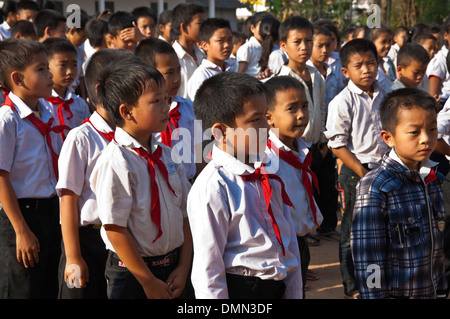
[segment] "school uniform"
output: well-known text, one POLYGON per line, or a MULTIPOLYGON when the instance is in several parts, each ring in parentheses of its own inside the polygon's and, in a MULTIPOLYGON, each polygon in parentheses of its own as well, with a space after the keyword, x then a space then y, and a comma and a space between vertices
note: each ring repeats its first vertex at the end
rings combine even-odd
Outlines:
POLYGON ((426 74, 429 79, 432 76, 438 77, 441 81, 441 92, 440 97, 443 101, 447 100, 450 95, 450 75, 447 66, 446 59, 449 51, 447 47, 443 45, 439 52, 432 58, 427 67, 426 74))
POLYGON ((245 73, 250 75, 256 78, 260 70, 259 62, 261 55, 262 51, 262 47, 260 42, 253 36, 241 46, 240 46, 236 54, 238 64, 241 62, 247 62, 248 64, 247 68, 245 73))
POLYGON ((196 298, 202 299, 273 298, 302 298, 302 281, 299 252, 294 228, 288 207, 289 197, 283 195, 283 185, 280 181, 270 178, 268 179, 272 193, 268 207, 261 181, 250 179, 258 170, 241 162, 237 159, 214 145, 211 154, 211 160, 197 177, 188 196, 187 208, 193 240, 194 254, 192 273, 192 281, 196 298), (273 218, 268 214, 273 211, 273 218))
POLYGON ((0 24, 0 41, 5 41, 11 37, 11 27, 5 20, 4 22, 0 24))
POLYGON ((154 134, 157 141, 167 146, 171 147, 177 156, 173 158, 181 160, 185 168, 186 175, 189 180, 193 179, 196 173, 196 158, 195 153, 196 149, 196 139, 201 144, 202 135, 196 136, 203 133, 201 126, 197 121, 193 109, 193 103, 191 100, 183 98, 177 95, 171 99, 172 101, 170 107, 170 119, 168 124, 170 127, 164 132, 154 134))
POLYGON ((406 87, 399 79, 396 79, 393 83, 391 87, 391 89, 392 91, 403 88, 407 88, 406 87))
POLYGON ((9 172, 9 178, 19 204, 21 212, 31 230, 38 239, 40 244, 39 263, 34 267, 27 269, 17 261, 14 230, 2 207, 0 214, 0 247, 2 254, 0 261, 0 298, 56 298, 57 292, 57 272, 60 249, 59 245, 61 238, 59 223, 59 204, 55 189, 57 170, 57 158, 51 147, 51 139, 56 137, 56 133, 52 132, 50 128, 53 120, 51 115, 39 100, 37 107, 37 115, 18 97, 10 91, 5 103, 0 109, 0 169, 9 172), (36 125, 44 125, 49 131, 42 133, 36 125))
POLYGON ((396 43, 393 45, 392 45, 389 51, 388 56, 391 60, 393 63, 396 68, 397 66, 397 59, 398 53, 400 49, 400 46, 396 43))
MULTIPOLYGON (((346 88, 342 91, 330 102, 325 134, 328 139, 328 147, 333 148, 346 147, 360 162, 365 168, 370 170, 380 164, 383 154, 387 151, 388 147, 381 138, 380 134, 379 107, 383 98, 386 94, 383 88, 374 81, 373 85, 374 89, 373 98, 366 92, 359 88, 350 80, 346 88)), ((344 287, 344 293, 350 296, 358 291, 355 280, 350 245, 350 234, 352 222, 352 212, 354 203, 356 186, 360 177, 343 163, 337 180, 339 194, 341 198, 341 209, 342 213, 340 245, 340 264, 344 287)))
MULTIPOLYGON (((89 118, 91 114, 87 102, 76 94, 72 88, 67 88, 66 97, 62 98, 52 89, 52 96, 44 100, 44 104, 48 111, 52 114, 55 119, 55 123, 59 125, 65 125, 70 129, 74 128, 81 125, 85 119, 89 118)), ((64 130, 58 138, 54 139, 54 148, 58 155, 69 130, 64 130)))
POLYGON ((342 67, 339 56, 339 52, 333 51, 330 56, 326 61, 327 67, 327 72, 325 80, 326 93, 325 94, 325 114, 329 113, 328 112, 328 106, 332 99, 344 89, 348 82, 348 79, 343 75, 342 71, 342 67))
MULTIPOLYGON (((164 281, 177 265, 179 247, 184 243, 183 222, 186 217, 186 200, 190 187, 184 171, 184 166, 173 162, 171 150, 151 137, 151 150, 147 151, 142 145, 126 132, 118 127, 115 132, 115 140, 106 147, 98 159, 90 178, 93 191, 96 195, 99 217, 102 225, 112 224, 122 227, 126 227, 135 241, 138 251, 155 276, 164 281), (144 156, 144 152, 148 152, 154 156, 160 155, 159 159, 148 160, 144 156), (154 173, 155 178, 153 182, 150 176, 150 170, 154 173), (151 209, 159 204, 160 210, 151 209)), ((108 283, 107 293, 109 299, 124 298, 146 298, 141 286, 117 255, 114 247, 109 240, 103 227, 100 234, 109 252, 105 272, 108 283)))
POLYGON ((181 82, 180 87, 178 91, 178 95, 184 98, 189 98, 188 96, 187 85, 190 78, 194 72, 201 63, 205 56, 201 50, 195 45, 194 46, 195 55, 194 57, 187 53, 184 48, 180 45, 178 41, 174 41, 173 45, 172 45, 178 57, 180 63, 181 71, 181 82))
POLYGON ((70 131, 63 145, 59 159, 59 178, 56 188, 58 196, 62 197, 62 190, 67 189, 79 196, 78 204, 79 220, 79 234, 81 251, 89 270, 89 281, 86 288, 75 289, 68 287, 64 279, 64 273, 66 262, 64 243, 61 244, 62 251, 60 263, 60 283, 59 298, 66 299, 106 298, 106 282, 104 278, 104 274, 107 252, 100 234, 101 221, 98 215, 96 197, 91 187, 89 179, 98 158, 103 150, 112 140, 114 136, 114 131, 98 113, 94 112, 86 123, 70 131))
POLYGON ((230 71, 231 69, 230 65, 224 60, 224 69, 217 65, 207 59, 203 59, 200 65, 194 72, 190 78, 187 84, 187 95, 190 100, 194 101, 196 92, 205 80, 211 77, 220 73, 230 71))
POLYGON ((393 68, 388 61, 387 61, 384 57, 382 63, 383 67, 382 68, 381 63, 378 67, 376 81, 377 81, 379 86, 383 88, 385 92, 390 92, 394 81, 395 81, 395 77, 392 76, 392 72, 393 68))
POLYGON ((226 60, 227 64, 230 66, 230 70, 229 71, 233 72, 237 72, 238 70, 238 64, 237 59, 235 55, 231 54, 229 58, 229 59, 226 60))
POLYGON ((312 156, 308 148, 311 144, 304 142, 301 138, 297 138, 294 143, 297 145, 298 151, 291 149, 282 142, 272 130, 269 133, 269 143, 266 149, 267 161, 267 172, 277 174, 283 180, 286 190, 294 207, 289 207, 296 234, 298 239, 301 258, 303 285, 306 281, 306 274, 310 259, 309 248, 304 237, 315 230, 321 225, 323 218, 319 207, 314 198, 314 188, 318 189, 318 181, 314 172, 310 170, 312 156))
POLYGON ((282 66, 287 64, 289 59, 287 53, 281 49, 278 45, 274 45, 271 52, 269 56, 268 65, 269 71, 270 69, 271 74, 277 75, 279 73, 282 66))

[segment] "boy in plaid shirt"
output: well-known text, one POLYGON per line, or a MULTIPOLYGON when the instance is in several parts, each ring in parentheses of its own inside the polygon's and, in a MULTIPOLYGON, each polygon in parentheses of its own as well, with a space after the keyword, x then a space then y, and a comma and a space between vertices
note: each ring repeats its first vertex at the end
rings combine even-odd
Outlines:
POLYGON ((435 171, 436 163, 429 160, 437 141, 437 127, 435 101, 429 94, 417 89, 405 88, 394 91, 386 96, 380 107, 381 135, 384 141, 392 149, 384 156, 380 167, 369 172, 358 184, 354 209, 351 242, 356 277, 361 298, 445 298, 447 286, 444 267, 442 226, 444 217, 444 206, 441 174, 435 171))

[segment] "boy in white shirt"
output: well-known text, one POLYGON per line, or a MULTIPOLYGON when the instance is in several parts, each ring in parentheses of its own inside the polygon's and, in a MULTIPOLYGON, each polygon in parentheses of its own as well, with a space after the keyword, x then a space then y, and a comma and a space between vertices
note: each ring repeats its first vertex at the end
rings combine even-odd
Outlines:
POLYGON ((199 42, 199 33, 200 27, 204 20, 204 9, 194 4, 179 4, 173 9, 172 14, 171 34, 173 34, 174 38, 173 47, 179 59, 181 67, 181 83, 178 95, 184 98, 188 98, 187 84, 189 79, 200 64, 204 58, 204 54, 197 46, 197 42, 199 42))
POLYGON ((53 125, 54 119, 41 102, 43 98, 50 97, 53 85, 52 76, 48 69, 48 62, 45 47, 36 40, 10 39, 0 43, 0 68, 5 86, 11 90, 0 110, 0 195, 1 210, 0 217, 0 247, 2 254, 0 261, 0 297, 18 299, 41 298, 56 298, 58 289, 58 280, 57 275, 61 238, 59 219, 59 204, 55 189, 58 173, 57 161, 58 157, 52 146, 52 141, 63 128, 53 125))
POLYGON ((307 271, 310 259, 309 248, 305 236, 317 229, 323 221, 323 217, 314 198, 314 188, 318 188, 317 178, 310 168, 312 156, 308 149, 309 143, 304 142, 301 137, 308 123, 308 103, 303 85, 293 77, 287 76, 272 77, 265 83, 268 93, 268 104, 267 119, 271 129, 269 133, 269 140, 266 152, 268 157, 267 171, 278 175, 283 180, 288 194, 293 204, 290 210, 296 233, 300 252, 303 283, 305 287, 307 276, 307 271))
POLYGON ((103 78, 97 86, 97 95, 100 102, 107 110, 116 126, 115 138, 103 151, 98 159, 90 178, 93 190, 96 195, 99 215, 102 226, 101 235, 109 252, 105 272, 107 280, 107 294, 109 299, 134 298, 172 298, 180 296, 183 291, 191 262, 192 251, 190 231, 186 211, 186 200, 190 185, 186 177, 183 165, 174 163, 170 148, 156 141, 152 134, 166 130, 169 117, 169 106, 167 102, 167 90, 163 76, 155 69, 141 62, 124 61, 109 68, 103 74, 103 78))
MULTIPOLYGON (((50 113, 52 114, 58 124, 67 126, 71 129, 81 125, 86 118, 91 115, 87 102, 76 94, 71 86, 76 77, 78 70, 77 53, 75 47, 67 40, 59 38, 49 38, 43 43, 48 52, 49 65, 50 71, 53 75, 53 85, 52 96, 45 99, 45 105, 50 113)), ((66 137, 67 131, 61 133, 60 138, 56 139, 54 144, 58 154, 66 137)))
POLYGON ((233 48, 231 27, 228 20, 217 18, 211 18, 204 21, 201 26, 199 31, 200 41, 200 47, 206 54, 206 59, 203 59, 199 67, 195 70, 187 84, 187 88, 188 98, 194 102, 196 92, 203 82, 204 80, 221 72, 230 71, 230 67, 226 61, 229 58, 233 48))
POLYGON ((5 1, 2 8, 2 12, 4 15, 4 20, 0 25, 0 41, 4 41, 10 38, 11 38, 11 27, 18 21, 17 14, 17 5, 15 1, 5 1))
POLYGON ((89 180, 91 173, 100 154, 113 138, 115 125, 111 120, 105 108, 99 103, 94 89, 101 79, 102 70, 110 64, 132 58, 137 59, 130 51, 105 49, 94 54, 86 72, 86 87, 91 100, 95 103, 96 111, 80 126, 70 131, 63 145, 59 162, 59 177, 56 189, 61 199, 61 224, 63 241, 59 275, 60 286, 59 291, 59 299, 106 299, 106 282, 104 275, 107 253, 102 239, 100 235, 100 222, 97 210, 96 196, 91 187, 89 180), (72 275, 73 270, 77 270, 76 275, 72 275))
POLYGON ((328 113, 325 135, 329 139, 328 146, 343 163, 338 176, 338 189, 342 197, 341 203, 343 212, 341 224, 340 255, 341 270, 344 286, 344 292, 347 298, 355 298, 359 292, 355 282, 350 245, 350 235, 352 219, 352 214, 356 185, 360 178, 366 174, 369 170, 379 165, 383 155, 388 148, 381 139, 380 132, 378 108, 385 94, 384 90, 375 83, 378 65, 377 50, 373 42, 366 39, 355 39, 350 41, 341 49, 340 56, 342 63, 342 70, 345 76, 350 79, 348 84, 330 103, 328 113))
POLYGON ((264 85, 256 78, 237 72, 224 72, 206 80, 199 90, 194 105, 195 114, 202 122, 204 129, 211 130, 215 140, 210 156, 211 160, 197 177, 188 196, 188 213, 193 237, 194 253, 192 280, 196 298, 236 299, 241 298, 302 298, 302 281, 299 252, 294 228, 288 207, 291 203, 284 189, 284 184, 278 176, 266 173, 264 167, 254 163, 253 157, 263 154, 266 146, 268 125, 266 118, 267 104, 264 85))

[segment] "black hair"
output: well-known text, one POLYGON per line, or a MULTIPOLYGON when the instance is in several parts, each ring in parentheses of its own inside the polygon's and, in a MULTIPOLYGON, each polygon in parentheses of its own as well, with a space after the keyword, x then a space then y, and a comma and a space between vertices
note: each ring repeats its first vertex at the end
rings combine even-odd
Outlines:
POLYGON ((279 35, 280 41, 285 42, 286 42, 287 38, 288 35, 291 30, 298 30, 307 29, 311 30, 311 33, 313 33, 313 26, 310 21, 303 17, 299 16, 294 16, 283 21, 280 26, 279 31, 279 35))
POLYGON ((86 25, 85 30, 86 36, 89 41, 89 44, 93 47, 100 47, 105 40, 105 36, 108 32, 108 24, 106 21, 99 19, 95 18, 91 18, 86 25))
POLYGON ((118 63, 111 64, 102 71, 102 77, 98 83, 97 88, 97 100, 107 112, 114 124, 120 127, 125 123, 120 114, 119 105, 126 104, 132 107, 137 105, 140 97, 151 83, 155 82, 158 86, 165 85, 165 80, 159 71, 141 61, 131 60, 127 59, 118 63))
POLYGON ((409 31, 407 27, 403 26, 398 26, 400 27, 397 27, 393 33, 393 36, 398 36, 400 33, 405 32, 406 32, 407 36, 408 35, 408 31, 409 31))
POLYGON ((318 25, 314 25, 313 34, 314 36, 319 35, 323 35, 331 37, 332 36, 332 32, 327 28, 323 26, 318 25))
POLYGON ((100 81, 103 77, 102 73, 109 65, 121 62, 126 59, 133 59, 137 62, 141 61, 138 57, 131 52, 127 50, 121 49, 103 49, 97 51, 92 55, 87 64, 84 76, 86 88, 89 99, 90 102, 95 106, 99 105, 97 98, 96 90, 96 86, 100 81))
POLYGON ((267 81, 264 84, 266 88, 267 92, 268 110, 273 110, 276 104, 276 96, 278 92, 285 91, 292 88, 300 90, 304 92, 305 88, 301 82, 295 78, 291 76, 276 76, 271 78, 267 81))
POLYGON ((177 54, 171 44, 161 39, 155 38, 147 38, 140 42, 135 48, 135 54, 141 58, 145 63, 155 68, 157 67, 156 62, 156 58, 158 54, 177 54))
POLYGON ((202 126, 204 131, 211 128, 216 123, 222 123, 231 126, 235 124, 235 118, 242 114, 244 103, 248 101, 254 96, 267 93, 264 84, 256 78, 244 73, 232 72, 223 72, 205 80, 197 91, 194 100, 194 111, 196 118, 202 121, 202 126))
POLYGON ((90 19, 90 18, 86 11, 85 11, 81 9, 80 12, 80 20, 79 27, 75 27, 75 28, 77 31, 84 30, 87 24, 90 19))
POLYGON ((430 58, 428 53, 420 44, 414 43, 405 43, 400 49, 397 56, 397 65, 404 67, 406 67, 411 64, 412 61, 416 61, 423 64, 428 65, 430 58))
POLYGON ((161 12, 158 19, 158 24, 165 25, 171 22, 172 10, 165 10, 161 12))
POLYGON ((263 71, 268 68, 269 57, 272 51, 274 44, 278 43, 279 37, 279 28, 281 23, 275 18, 272 16, 266 16, 261 20, 259 30, 259 35, 263 41, 261 44, 262 48, 259 64, 261 71, 263 71))
POLYGON ((124 29, 133 27, 133 22, 136 23, 136 19, 131 13, 123 11, 118 11, 113 14, 110 17, 108 21, 108 33, 110 34, 114 37, 116 37, 120 31, 124 29))
POLYGON ((427 34, 431 32, 431 31, 430 27, 427 24, 421 23, 417 24, 416 24, 409 29, 408 31, 408 35, 410 40, 414 38, 413 37, 419 34, 427 34))
POLYGON ((250 39, 253 35, 251 31, 251 18, 252 18, 251 16, 247 18, 246 19, 243 24, 242 28, 242 32, 246 37, 246 39, 250 39))
POLYGON ((132 14, 136 19, 136 20, 142 17, 148 17, 152 18, 156 26, 157 20, 157 16, 154 11, 151 8, 143 6, 142 7, 138 7, 136 8, 131 12, 132 14))
POLYGON ((171 31, 171 36, 174 40, 178 39, 181 34, 180 28, 182 23, 189 25, 192 21, 194 15, 199 14, 204 14, 204 9, 197 5, 190 3, 189 4, 181 3, 176 6, 172 11, 172 15, 171 22, 172 20, 171 31))
POLYGON ((326 19, 321 19, 317 21, 316 21, 313 26, 315 27, 318 26, 322 26, 326 28, 335 35, 337 43, 340 44, 341 42, 341 38, 339 30, 335 24, 330 20, 326 19))
POLYGON ((358 38, 350 41, 344 45, 340 51, 340 58, 342 67, 348 68, 347 67, 350 61, 350 57, 354 54, 360 54, 368 52, 372 52, 376 60, 378 60, 378 55, 376 47, 373 42, 364 38, 358 38))
POLYGON ((234 44, 236 44, 241 41, 245 42, 247 38, 245 34, 241 32, 236 31, 232 31, 233 43, 234 44))
POLYGON ((271 14, 267 12, 261 11, 256 13, 250 17, 250 25, 252 25, 255 27, 265 18, 269 16, 271 16, 271 14))
POLYGON ((367 29, 365 34, 365 38, 373 42, 377 40, 382 34, 388 33, 392 35, 392 31, 389 27, 385 25, 382 25, 378 28, 369 28, 367 29))
POLYGON ((12 26, 11 27, 11 38, 14 38, 17 33, 19 33, 23 36, 37 36, 35 28, 33 23, 27 20, 19 20, 12 26))
POLYGON ((386 95, 380 105, 379 111, 380 117, 381 128, 393 134, 395 133, 395 129, 398 124, 398 111, 401 109, 411 109, 415 107, 421 108, 425 110, 432 110, 436 113, 436 102, 434 98, 424 90, 413 88, 400 88, 402 89, 395 90, 386 95))
POLYGON ((75 47, 69 40, 60 38, 52 37, 47 39, 46 39, 43 43, 47 51, 47 55, 49 59, 50 60, 54 54, 71 52, 75 54, 75 56, 77 55, 77 51, 75 47))
POLYGON ((9 13, 17 13, 17 5, 15 1, 9 0, 10 1, 5 1, 5 2, 1 10, 3 20, 6 20, 7 16, 8 18, 9 13))
POLYGON ((231 33, 231 29, 229 21, 221 18, 207 18, 201 25, 199 31, 199 37, 201 42, 203 41, 209 43, 211 38, 214 34, 216 30, 221 29, 228 28, 231 33))
POLYGON ((18 13, 23 10, 32 10, 38 12, 39 12, 41 8, 40 8, 38 3, 36 1, 26 0, 22 0, 17 3, 17 13, 18 13))
POLYGON ((35 40, 21 39, 16 39, 12 38, 5 41, 0 41, 0 69, 5 86, 9 89, 12 89, 10 82, 10 76, 13 71, 23 71, 32 61, 35 56, 39 54, 47 54, 45 46, 41 43, 35 40))
POLYGON ((354 24, 350 24, 345 27, 345 28, 342 35, 345 42, 346 41, 347 41, 350 36, 353 38, 354 32, 356 29, 356 25, 354 24))
POLYGON ((426 33, 422 33, 424 34, 418 34, 413 37, 411 42, 414 43, 416 43, 422 45, 426 42, 426 40, 432 39, 431 40, 437 41, 436 36, 435 38, 432 34, 426 33))
POLYGON ((36 17, 34 23, 36 31, 38 38, 42 38, 45 34, 45 30, 48 26, 51 30, 55 30, 61 22, 66 23, 66 18, 62 14, 57 11, 49 9, 45 9, 38 12, 36 17))
POLYGON ((357 26, 354 31, 353 34, 353 39, 355 39, 361 31, 362 29, 363 33, 363 38, 365 34, 368 29, 369 28, 365 25, 361 25, 363 26, 357 26))
POLYGON ((444 38, 444 34, 447 33, 449 34, 450 32, 450 15, 449 15, 444 22, 441 27, 438 40, 438 48, 440 48, 443 46, 447 47, 448 49, 450 46, 450 45, 444 38))

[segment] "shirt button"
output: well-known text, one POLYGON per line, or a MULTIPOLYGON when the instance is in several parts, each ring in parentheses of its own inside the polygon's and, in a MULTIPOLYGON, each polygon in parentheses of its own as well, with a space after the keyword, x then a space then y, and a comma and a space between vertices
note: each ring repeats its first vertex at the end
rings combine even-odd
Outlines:
POLYGON ((409 217, 408 220, 408 221, 410 224, 414 222, 414 221, 413 217, 409 217))

